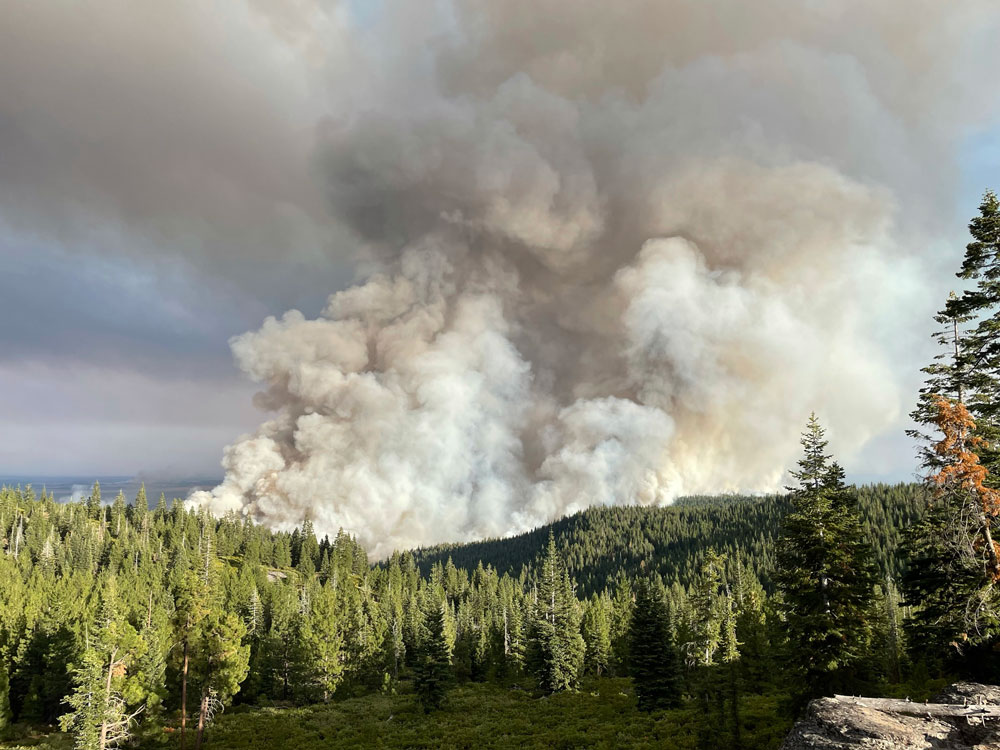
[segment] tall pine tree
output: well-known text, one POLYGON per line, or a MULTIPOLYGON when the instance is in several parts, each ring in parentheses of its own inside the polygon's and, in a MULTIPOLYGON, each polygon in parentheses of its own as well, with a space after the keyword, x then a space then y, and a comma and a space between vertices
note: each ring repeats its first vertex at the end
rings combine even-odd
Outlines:
POLYGON ((792 510, 783 520, 777 547, 777 566, 775 580, 783 597, 783 606, 791 650, 791 662, 799 672, 806 695, 828 695, 856 684, 857 669, 869 646, 876 579, 871 550, 862 528, 853 491, 845 486, 843 470, 826 453, 824 431, 813 413, 801 440, 804 454, 792 476, 799 481, 791 493, 792 510))
POLYGON ((911 646, 929 656, 941 658, 957 666, 984 667, 988 661, 995 662, 991 646, 1000 636, 1000 546, 994 538, 996 521, 1000 510, 1000 492, 990 486, 992 477, 975 452, 985 439, 975 433, 975 422, 963 403, 939 397, 936 403, 941 438, 934 446, 940 465, 927 476, 935 501, 920 522, 912 528, 906 540, 910 563, 903 585, 908 603, 916 607, 915 616, 908 625, 911 646))
POLYGON ((416 692, 423 709, 427 713, 440 708, 452 679, 449 647, 445 631, 445 605, 434 592, 428 592, 424 612, 424 622, 421 642, 418 648, 414 667, 416 692))
POLYGON ((575 689, 582 669, 585 652, 585 646, 580 630, 580 608, 573 585, 556 549, 554 538, 550 531, 546 552, 542 560, 536 583, 536 591, 528 633, 528 662, 542 690, 549 693, 575 689))
POLYGON ((681 694, 681 672, 680 661, 669 622, 669 618, 664 599, 649 580, 644 577, 637 580, 635 588, 635 603, 632 613, 628 632, 630 673, 632 678, 640 709, 644 711, 680 706, 681 694))

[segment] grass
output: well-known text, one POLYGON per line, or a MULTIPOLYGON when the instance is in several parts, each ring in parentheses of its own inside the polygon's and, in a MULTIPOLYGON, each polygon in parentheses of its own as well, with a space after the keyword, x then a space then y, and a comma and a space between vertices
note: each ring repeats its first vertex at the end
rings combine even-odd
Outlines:
POLYGON ((10 728, 10 735, 16 738, 7 742, 0 742, 0 747, 4 750, 71 750, 73 746, 73 739, 71 735, 57 731, 55 727, 49 726, 36 726, 17 724, 10 728))
MULTIPOLYGON (((517 748, 548 750, 602 749, 613 750, 694 750, 698 745, 700 714, 691 707, 645 714, 637 710, 628 679, 601 679, 586 683, 580 691, 541 698, 523 690, 493 684, 468 683, 452 688, 442 710, 425 715, 405 682, 398 693, 377 693, 310 707, 233 707, 217 718, 206 732, 203 750, 328 750, 334 748, 481 750, 517 748)), ((791 721, 778 717, 779 696, 748 696, 741 702, 741 731, 744 750, 776 750, 789 730, 791 721)), ((18 744, 0 744, 2 749, 70 750, 73 739, 62 733, 44 734, 38 729, 30 736, 20 732, 18 744)), ((148 750, 180 747, 176 731, 156 731, 146 736, 139 746, 148 750)))
MULTIPOLYGON (((318 750, 322 748, 377 748, 396 749, 439 748, 443 750, 524 748, 553 749, 635 749, 656 748, 686 750, 696 748, 699 718, 696 710, 688 708, 645 714, 637 711, 627 680, 604 679, 587 684, 581 692, 538 698, 524 691, 490 684, 466 684, 453 689, 441 711, 425 715, 411 694, 376 694, 329 704, 299 708, 268 708, 228 713, 218 718, 207 734, 204 750, 281 750, 318 750)), ((743 703, 745 748, 778 748, 789 728, 789 723, 777 718, 777 699, 752 696, 743 703)))

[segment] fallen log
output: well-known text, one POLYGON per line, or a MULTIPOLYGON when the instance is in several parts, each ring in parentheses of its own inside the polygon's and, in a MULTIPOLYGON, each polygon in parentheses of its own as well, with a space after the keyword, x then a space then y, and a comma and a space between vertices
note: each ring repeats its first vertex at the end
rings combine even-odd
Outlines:
POLYGON ((1000 719, 1000 706, 994 705, 979 705, 920 703, 897 699, 872 698, 838 695, 834 695, 834 699, 841 702, 891 713, 922 717, 945 718, 968 718, 988 720, 1000 719))

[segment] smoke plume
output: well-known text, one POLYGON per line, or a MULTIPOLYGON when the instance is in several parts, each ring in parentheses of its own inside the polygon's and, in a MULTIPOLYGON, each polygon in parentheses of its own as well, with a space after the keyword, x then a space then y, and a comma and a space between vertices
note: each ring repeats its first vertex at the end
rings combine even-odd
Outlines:
POLYGON ((317 320, 293 311, 231 341, 237 364, 263 387, 257 402, 274 417, 225 449, 225 482, 190 499, 220 513, 234 509, 279 528, 311 518, 320 534, 349 529, 377 556, 413 545, 514 533, 592 505, 666 504, 683 493, 774 490, 797 455, 797 436, 810 411, 817 410, 848 457, 898 418, 905 400, 891 346, 921 284, 910 276, 921 233, 939 231, 956 179, 955 150, 966 129, 993 113, 973 92, 992 67, 986 20, 998 17, 988 2, 859 2, 628 0, 621 2, 471 0, 453 6, 388 2, 334 53, 288 18, 273 21, 321 62, 331 110, 318 129, 315 163, 336 225, 354 237, 361 270, 356 285, 333 294, 317 320))

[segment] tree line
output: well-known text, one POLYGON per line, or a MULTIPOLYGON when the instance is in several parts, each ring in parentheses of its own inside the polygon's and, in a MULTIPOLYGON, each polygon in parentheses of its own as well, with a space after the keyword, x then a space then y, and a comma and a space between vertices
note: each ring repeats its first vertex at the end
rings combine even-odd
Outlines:
MULTIPOLYGON (((633 577, 641 570, 659 575, 667 585, 676 582, 687 588, 697 576, 709 548, 756 571, 769 591, 774 589, 770 574, 774 567, 775 545, 783 517, 792 509, 790 494, 760 496, 732 495, 683 497, 668 507, 634 506, 591 507, 541 528, 512 537, 420 548, 412 551, 421 573, 427 575, 435 563, 445 564, 450 558, 457 567, 472 571, 479 562, 516 577, 525 569, 532 569, 550 531, 582 597, 611 588, 621 573, 633 577)), ((929 499, 927 487, 916 482, 890 484, 880 483, 855 488, 863 532, 873 547, 880 576, 900 580, 905 562, 898 550, 905 529, 919 518, 929 499)))
MULTIPOLYGON (((609 586, 585 596, 579 590, 553 533, 516 576, 479 563, 469 571, 449 561, 433 563, 424 576, 413 553, 398 553, 376 566, 348 533, 318 540, 309 522, 290 533, 274 532, 234 515, 217 518, 163 498, 151 509, 142 491, 130 504, 121 494, 105 505, 97 484, 87 501, 63 503, 27 487, 0 490, 0 724, 62 722, 83 748, 109 748, 168 724, 183 746, 199 747, 205 726, 230 703, 310 703, 411 684, 428 711, 438 707, 455 681, 494 681, 544 693, 573 690, 587 677, 632 676, 640 706, 652 710, 698 699, 706 708, 706 735, 736 732, 740 694, 775 690, 785 679, 788 614, 751 564, 708 547, 688 585, 663 576, 651 566, 619 573, 609 586)), ((885 615, 873 629, 873 642, 871 678, 887 675, 902 646, 885 615)))

